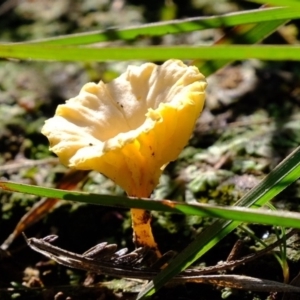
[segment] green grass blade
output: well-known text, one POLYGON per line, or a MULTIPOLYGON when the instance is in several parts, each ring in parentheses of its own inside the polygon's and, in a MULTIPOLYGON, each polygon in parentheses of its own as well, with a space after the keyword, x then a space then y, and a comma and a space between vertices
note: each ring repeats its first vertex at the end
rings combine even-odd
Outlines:
POLYGON ((245 208, 246 207, 225 207, 203 204, 189 204, 166 200, 137 199, 123 196, 119 196, 92 194, 83 192, 75 192, 71 191, 47 188, 11 182, 0 181, 0 189, 12 192, 17 192, 30 194, 42 197, 46 197, 74 201, 84 203, 123 208, 139 208, 154 211, 160 211, 172 213, 179 213, 187 215, 195 215, 205 217, 210 217, 226 219, 230 220, 234 219, 239 221, 271 225, 300 228, 300 213, 282 212, 278 212, 245 208))
POLYGON ((170 47, 156 46, 140 48, 136 47, 110 48, 102 48, 98 49, 94 48, 72 47, 50 46, 26 45, 0 45, 0 57, 5 58, 36 60, 76 61, 98 61, 121 60, 141 60, 160 61, 167 60, 171 58, 175 58, 185 60, 189 59, 198 60, 216 60, 220 59, 225 60, 241 60, 253 58, 264 60, 287 60, 296 61, 300 60, 300 46, 264 45, 249 46, 243 45, 221 45, 194 47, 176 46, 170 47))
POLYGON ((254 2, 262 4, 265 4, 267 2, 269 4, 277 6, 281 6, 288 7, 286 6, 293 8, 300 8, 300 2, 297 0, 267 0, 269 1, 261 0, 247 0, 250 2, 254 2))
MULTIPOLYGON (((186 248, 157 276, 151 281, 139 295, 137 299, 143 299, 153 294, 165 284, 169 280, 174 276, 186 268, 204 254, 224 237, 238 226, 241 223, 237 221, 230 221, 218 220, 211 226, 207 228, 197 236, 195 240, 186 248)), ((300 147, 299 147, 283 161, 257 186, 235 204, 239 206, 248 207, 260 206, 266 203, 300 177, 300 147)))
POLYGON ((85 33, 75 34, 40 40, 23 43, 24 44, 33 43, 47 45, 83 45, 116 40, 131 40, 142 37, 161 36, 168 34, 174 34, 191 32, 211 28, 216 28, 229 27, 244 24, 255 23, 278 20, 289 19, 295 19, 299 18, 300 10, 287 8, 267 8, 265 9, 258 9, 226 14, 220 16, 198 17, 190 18, 182 20, 174 20, 166 22, 160 22, 126 28, 121 29, 113 28, 102 31, 96 31, 85 33))
MULTIPOLYGON (((274 20, 276 21, 264 22, 250 26, 239 26, 233 30, 234 34, 229 33, 223 38, 219 44, 232 44, 241 42, 240 35, 242 35, 243 40, 243 44, 255 44, 260 42, 266 37, 275 31, 279 27, 285 24, 289 20, 274 20)), ((196 62, 196 66, 200 69, 202 73, 208 76, 212 74, 226 65, 232 62, 232 60, 223 60, 217 59, 219 60, 214 60, 202 62, 203 63, 196 62)))

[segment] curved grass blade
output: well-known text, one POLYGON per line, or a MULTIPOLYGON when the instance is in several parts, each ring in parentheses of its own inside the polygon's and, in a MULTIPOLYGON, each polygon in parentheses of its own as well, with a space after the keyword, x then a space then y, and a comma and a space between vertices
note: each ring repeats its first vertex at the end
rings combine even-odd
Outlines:
POLYGON ((196 215, 204 217, 209 217, 220 218, 230 220, 234 219, 243 222, 247 222, 280 226, 300 228, 300 213, 283 212, 278 212, 263 210, 252 209, 248 208, 235 206, 231 207, 225 207, 203 204, 189 204, 167 200, 139 199, 123 196, 102 195, 89 193, 47 188, 11 182, 0 181, 0 188, 5 191, 25 193, 43 197, 50 197, 53 199, 58 199, 69 200, 84 203, 122 208, 138 208, 150 210, 189 215, 196 215))
POLYGON ((198 17, 183 19, 185 20, 175 20, 164 22, 160 22, 136 26, 121 29, 119 28, 115 28, 99 31, 95 31, 86 33, 74 34, 23 43, 21 44, 27 44, 31 43, 43 45, 84 45, 102 42, 121 40, 132 40, 143 37, 162 36, 169 34, 173 34, 184 33, 207 29, 215 28, 230 27, 243 24, 255 23, 287 19, 294 19, 299 18, 300 12, 294 9, 279 7, 274 8, 258 9, 239 12, 225 14, 220 16, 198 17))
MULTIPOLYGON (((157 276, 152 280, 138 296, 137 299, 143 299, 153 294, 165 284, 171 278, 189 266, 198 259, 221 240, 224 237, 237 227, 241 223, 233 219, 233 221, 218 220, 211 226, 210 226, 197 236, 195 240, 187 247, 157 276)), ((262 180, 260 184, 254 188, 235 204, 236 206, 251 207, 258 207, 263 205, 277 195, 300 177, 300 147, 299 147, 277 166, 266 178, 262 180)))

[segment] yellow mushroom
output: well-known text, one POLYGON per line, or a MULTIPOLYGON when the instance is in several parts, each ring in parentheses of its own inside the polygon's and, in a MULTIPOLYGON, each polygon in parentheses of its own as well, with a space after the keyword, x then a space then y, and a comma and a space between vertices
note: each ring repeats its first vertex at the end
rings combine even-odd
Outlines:
MULTIPOLYGON (((105 84, 101 81, 97 84, 88 82, 80 91, 79 95, 58 106, 54 117, 46 121, 41 133, 48 137, 50 144, 50 150, 56 153, 63 164, 72 168, 83 170, 95 170, 102 173, 124 189, 129 196, 142 197, 149 197, 155 187, 164 168, 169 162, 175 160, 189 139, 196 121, 204 106, 206 82, 205 78, 196 67, 185 65, 182 61, 172 59, 159 66, 152 63, 146 63, 139 66, 128 66, 127 71, 110 83, 105 84)), ((150 222, 150 214, 140 209, 132 209, 132 220, 136 246, 148 246, 159 252, 151 231, 150 222)))

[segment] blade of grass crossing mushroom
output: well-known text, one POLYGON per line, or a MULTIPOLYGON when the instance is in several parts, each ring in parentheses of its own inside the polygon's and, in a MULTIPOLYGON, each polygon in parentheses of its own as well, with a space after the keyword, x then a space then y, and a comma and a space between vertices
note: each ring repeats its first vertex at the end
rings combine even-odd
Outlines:
POLYGON ((135 197, 116 196, 99 194, 94 194, 83 192, 76 192, 72 191, 47 188, 4 181, 0 181, 0 189, 7 191, 25 193, 38 196, 55 198, 79 202, 89 204, 132 209, 130 208, 145 209, 151 211, 159 211, 172 213, 198 216, 205 217, 211 217, 219 219, 234 220, 249 223, 253 223, 296 228, 300 229, 300 213, 284 211, 277 211, 259 210, 251 208, 247 208, 240 206, 219 206, 204 204, 190 204, 167 200, 155 200, 147 198, 140 199, 135 197))

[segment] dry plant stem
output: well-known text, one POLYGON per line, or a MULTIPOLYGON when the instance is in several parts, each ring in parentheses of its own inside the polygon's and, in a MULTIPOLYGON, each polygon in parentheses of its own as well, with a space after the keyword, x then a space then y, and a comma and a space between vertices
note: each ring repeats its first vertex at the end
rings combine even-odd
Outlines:
MULTIPOLYGON (((28 245, 34 250, 54 260, 59 263, 69 267, 80 269, 93 272, 105 274, 111 276, 132 278, 149 279, 157 274, 157 270, 144 268, 140 269, 130 265, 122 266, 115 265, 113 261, 109 262, 102 261, 98 259, 93 259, 87 256, 95 247, 87 251, 83 254, 77 254, 60 248, 51 244, 52 236, 41 239, 33 238, 28 238, 24 235, 28 245)), ((189 280, 193 276, 198 276, 223 271, 234 268, 254 260, 268 253, 287 239, 299 231, 293 228, 284 238, 277 241, 263 249, 255 253, 253 253, 236 260, 232 260, 220 263, 216 265, 207 267, 200 269, 187 269, 178 275, 178 278, 189 277, 189 280)))
MULTIPOLYGON (((134 264, 120 265, 112 259, 116 254, 110 253, 111 259, 105 255, 107 260, 102 261, 101 259, 93 258, 92 253, 98 248, 96 246, 82 254, 73 253, 52 245, 51 242, 56 239, 56 236, 50 236, 43 239, 30 238, 30 239, 25 238, 29 246, 34 250, 59 263, 69 267, 98 273, 106 274, 112 276, 145 279, 152 279, 159 271, 159 269, 147 268, 140 268, 134 264)), ((173 278, 169 284, 180 284, 187 282, 207 283, 220 286, 257 291, 263 291, 268 292, 272 291, 281 292, 300 292, 300 288, 290 285, 278 282, 240 275, 205 275, 205 274, 234 268, 240 265, 253 260, 265 254, 284 241, 282 238, 259 252, 246 256, 238 260, 225 262, 221 265, 217 265, 201 269, 188 269, 173 278)), ((297 230, 292 230, 286 235, 285 240, 297 232, 297 230)), ((122 255, 117 257, 122 257, 122 255)))

